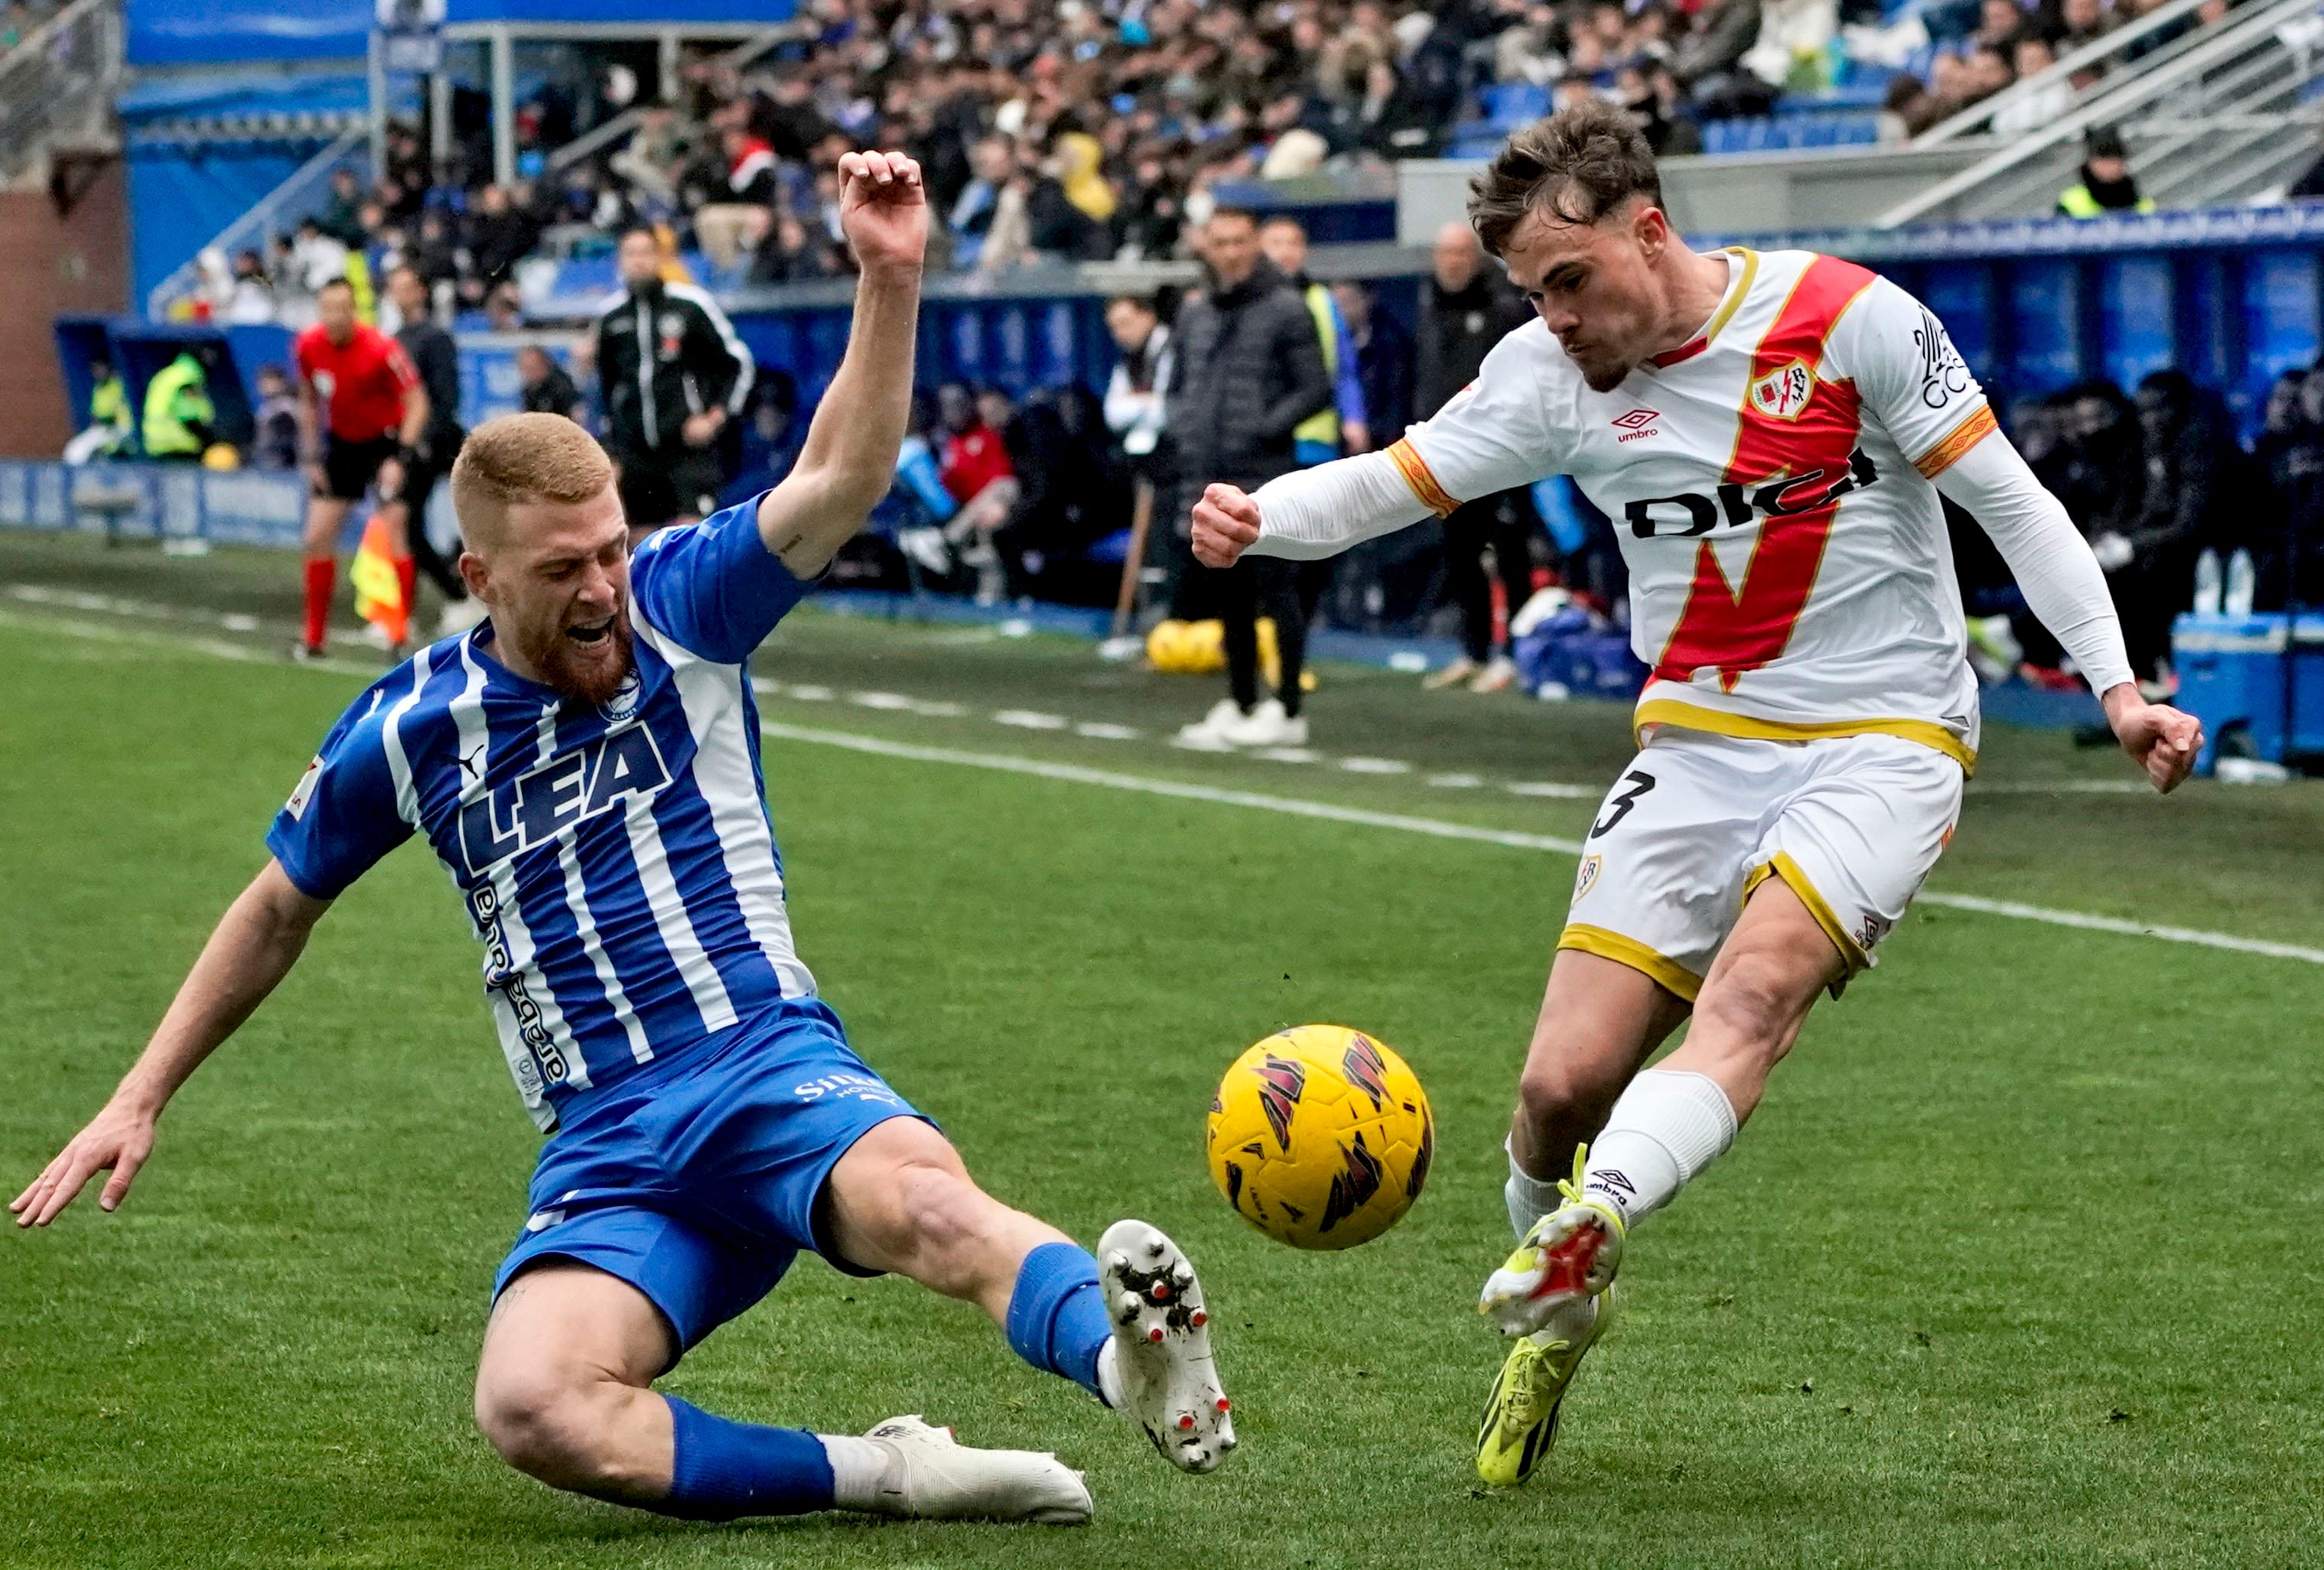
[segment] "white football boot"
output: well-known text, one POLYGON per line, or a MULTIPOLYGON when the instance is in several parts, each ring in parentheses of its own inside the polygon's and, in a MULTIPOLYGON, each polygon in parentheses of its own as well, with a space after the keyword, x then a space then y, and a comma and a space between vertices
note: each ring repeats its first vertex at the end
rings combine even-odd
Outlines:
POLYGON ((873 1509, 881 1514, 923 1520, 978 1519, 1062 1525, 1085 1524, 1093 1508, 1084 1477, 1048 1453, 973 1448, 958 1445, 950 1428, 937 1428, 914 1414, 890 1419, 864 1436, 890 1455, 873 1509))
POLYGON ((1190 1474, 1212 1471, 1236 1445, 1230 1404, 1217 1377, 1207 1336, 1208 1312, 1192 1264, 1166 1235, 1146 1222, 1125 1219, 1106 1229, 1097 1249, 1113 1332, 1123 1404, 1167 1459, 1190 1474))
POLYGON ((1219 700, 1202 721, 1182 727, 1176 734, 1174 745, 1194 750, 1221 752, 1231 749, 1234 744, 1230 733, 1248 718, 1236 702, 1230 698, 1219 700))
POLYGON ((1280 700, 1271 698, 1261 701, 1246 715, 1237 715, 1222 730, 1224 739, 1231 745, 1241 747, 1305 747, 1310 737, 1305 718, 1288 716, 1280 700))

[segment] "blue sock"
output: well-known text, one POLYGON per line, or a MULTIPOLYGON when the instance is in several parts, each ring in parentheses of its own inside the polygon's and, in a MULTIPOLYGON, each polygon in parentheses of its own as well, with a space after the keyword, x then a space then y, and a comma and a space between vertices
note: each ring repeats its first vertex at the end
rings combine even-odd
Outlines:
POLYGON ((1111 1336, 1097 1262, 1090 1253, 1071 1243, 1055 1242, 1035 1248, 1023 1261, 1008 1308, 1005 1334, 1012 1349, 1032 1366, 1072 1380, 1102 1400, 1098 1376, 1099 1354, 1111 1336))
POLYGON ((674 1396, 664 1395, 673 1420, 674 1457, 671 1492, 657 1508, 662 1513, 696 1520, 725 1520, 739 1517, 801 1514, 834 1508, 834 1474, 822 1441, 805 1430, 746 1424, 713 1416, 674 1396))

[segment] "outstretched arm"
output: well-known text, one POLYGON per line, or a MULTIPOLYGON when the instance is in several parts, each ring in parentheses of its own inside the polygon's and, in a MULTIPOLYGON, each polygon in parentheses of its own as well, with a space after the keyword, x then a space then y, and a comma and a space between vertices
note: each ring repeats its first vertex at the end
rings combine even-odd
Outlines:
POLYGON ((2125 650, 2119 622, 2098 562, 2066 512, 2006 439, 1997 431, 1987 434, 1941 473, 1934 483, 1943 494, 1970 512, 1997 544, 2033 611, 2068 652, 2098 696, 2114 733, 2159 791, 2169 792, 2187 777, 2202 743, 2200 725, 2194 718, 2171 706, 2147 703, 2139 693, 2125 650))
POLYGON ((861 268, 850 338, 842 363, 820 403, 792 473, 761 502, 757 524, 767 546, 797 578, 812 578, 858 530, 893 482, 899 450, 908 424, 921 271, 928 224, 918 165, 900 153, 849 153, 841 160, 841 223, 861 268))
POLYGON ((118 1207, 152 1147, 158 1118, 168 1101, 207 1057, 247 1018, 288 973, 329 903, 303 895, 272 859, 222 917, 144 1051, 97 1116, 9 1207, 21 1226, 47 1226, 99 1170, 113 1171, 98 1202, 107 1212, 118 1207))
POLYGON ((1512 332, 1487 355, 1476 381, 1431 418, 1384 450, 1347 457, 1280 476, 1250 496, 1231 485, 1211 485, 1193 511, 1193 552, 1206 566, 1230 566, 1244 551, 1296 560, 1318 559, 1435 515, 1448 515, 1463 501, 1528 483, 1565 469, 1567 437, 1548 419, 1537 368, 1548 351, 1545 335, 1512 332))

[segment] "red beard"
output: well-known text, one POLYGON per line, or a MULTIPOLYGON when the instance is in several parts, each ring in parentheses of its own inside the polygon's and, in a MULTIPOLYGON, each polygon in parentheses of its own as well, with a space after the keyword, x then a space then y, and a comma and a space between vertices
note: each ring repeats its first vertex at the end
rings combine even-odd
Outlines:
POLYGON ((616 613, 611 623, 606 639, 595 646, 582 646, 561 633, 551 639, 549 648, 534 652, 534 664, 542 673, 545 683, 567 699, 592 706, 601 705, 613 698, 633 666, 632 635, 624 614, 616 613), (604 648, 610 644, 613 657, 605 657, 604 648))

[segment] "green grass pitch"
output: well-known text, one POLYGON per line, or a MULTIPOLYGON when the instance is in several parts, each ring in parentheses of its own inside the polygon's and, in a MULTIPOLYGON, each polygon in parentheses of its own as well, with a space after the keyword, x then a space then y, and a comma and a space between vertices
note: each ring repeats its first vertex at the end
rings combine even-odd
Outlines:
MULTIPOLYGON (((1469 1442, 1499 1348, 1470 1306, 1507 1242, 1499 1137, 1572 865, 1556 854, 775 738, 766 761, 801 948, 866 1057, 946 1127, 988 1188, 1086 1239, 1123 1213, 1167 1226, 1204 1267, 1244 1445, 1219 1474, 1185 1479, 1075 1391, 1023 1370, 980 1316, 894 1281, 854 1282, 806 1259, 773 1297, 691 1355, 670 1387, 729 1415, 848 1432, 916 1410, 979 1443, 1056 1449, 1088 1473, 1099 1515, 1088 1529, 808 1520, 696 1528, 553 1493, 502 1467, 469 1423, 469 1388, 491 1272, 520 1223, 534 1139, 498 1059, 459 908, 424 849, 408 846, 340 902, 287 985, 178 1098, 131 1202, 108 1217, 84 1198, 53 1229, 0 1247, 0 1566, 1010 1565, 2264 1565, 2324 1563, 2321 965, 1923 905, 1841 1005, 1821 1006, 1743 1138, 1626 1253, 1627 1316, 1582 1374, 1545 1474, 1516 1493, 1475 1487, 1469 1442), (1208 1186, 1199 1138, 1210 1083, 1249 1041, 1307 1020, 1356 1024, 1398 1047, 1431 1089, 1440 1126, 1436 1171, 1405 1224, 1347 1255, 1295 1254, 1237 1221, 1208 1186)), ((263 858, 259 835, 362 673, 296 669, 262 657, 296 609, 281 559, 226 553, 199 564, 0 537, 0 1173, 12 1195, 97 1106, 145 1037, 218 912, 263 858)), ((1627 753, 1618 711, 1422 694, 1388 673, 1326 667, 1314 765, 1178 754, 1158 739, 1209 702, 1210 685, 1099 666, 1083 645, 867 623, 805 611, 758 660, 771 723, 1574 839, 1593 801, 1508 791, 1509 783, 1604 785, 1627 753)), ((2132 778, 2122 759, 1998 726, 1936 889, 2304 945, 2324 940, 2324 785, 2253 792, 2199 784, 2169 802, 2090 787, 2132 778)))

